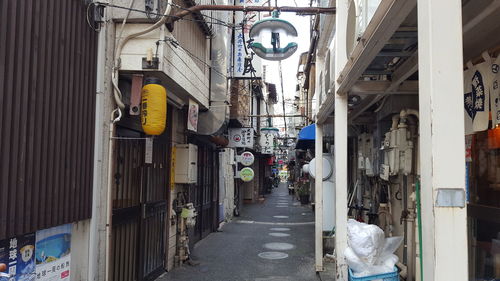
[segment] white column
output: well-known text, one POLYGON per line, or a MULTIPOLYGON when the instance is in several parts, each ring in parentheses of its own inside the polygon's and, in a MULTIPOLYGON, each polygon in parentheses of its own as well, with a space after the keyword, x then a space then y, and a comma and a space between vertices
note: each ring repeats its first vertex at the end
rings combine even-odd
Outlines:
MULTIPOLYGON (((315 149, 315 164, 316 162, 315 171, 315 264, 316 272, 323 271, 323 242, 322 238, 323 224, 323 184, 322 180, 323 176, 323 157, 322 153, 323 141, 323 124, 316 124, 315 149)), ((319 97, 318 99, 317 99, 319 104, 319 97)))
POLYGON ((335 156, 335 166, 336 170, 335 175, 336 221, 336 232, 335 243, 337 266, 337 280, 347 281, 347 265, 344 256, 344 252, 347 245, 347 213, 348 207, 347 196, 347 179, 348 175, 347 166, 347 95, 336 95, 335 100, 335 119, 334 126, 335 156))
MULTIPOLYGON (((347 180, 348 176, 347 165, 347 128, 348 118, 347 93, 337 93, 335 89, 334 113, 334 140, 335 146, 334 150, 335 164, 335 183, 336 187, 335 191, 336 205, 335 203, 336 213, 336 234, 335 241, 336 263, 336 280, 341 281, 348 281, 347 266, 344 255, 344 252, 347 246, 347 212, 348 208, 347 204, 347 180)), ((335 76, 337 81, 339 75, 347 62, 346 45, 346 35, 347 19, 349 0, 337 0, 336 24, 335 47, 335 76)), ((336 90, 339 83, 335 82, 336 90)))
POLYGON ((463 70, 461 0, 418 0, 419 81, 421 183, 423 244, 423 280, 430 281, 455 280, 453 281, 468 280, 468 272, 466 208, 455 206, 459 203, 465 204, 464 200, 458 200, 446 208, 436 202, 445 197, 437 195, 452 189, 459 189, 451 192, 455 195, 465 194, 465 169, 463 107, 463 70))

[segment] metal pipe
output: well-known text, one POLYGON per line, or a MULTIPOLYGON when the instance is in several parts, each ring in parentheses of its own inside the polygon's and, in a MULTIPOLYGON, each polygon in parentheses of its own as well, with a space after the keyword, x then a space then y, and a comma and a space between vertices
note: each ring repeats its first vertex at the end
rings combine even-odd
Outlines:
POLYGON ((289 7, 285 6, 276 8, 277 7, 261 6, 247 6, 225 5, 197 5, 192 7, 185 9, 171 16, 171 23, 179 20, 191 13, 195 13, 206 10, 219 11, 231 11, 254 12, 271 12, 275 10, 279 10, 281 12, 294 12, 300 14, 311 14, 330 13, 332 14, 336 12, 336 7, 289 7))
POLYGON ((408 263, 408 256, 407 258, 408 252, 408 224, 407 220, 408 212, 408 180, 407 175, 403 175, 403 209, 404 215, 402 219, 403 220, 404 238, 403 245, 404 243, 403 254, 403 264, 407 265, 408 263))
POLYGON ((286 115, 282 114, 270 115, 262 115, 256 114, 258 115, 251 114, 246 116, 249 117, 269 117, 273 118, 284 117, 288 118, 289 117, 306 117, 308 116, 300 115, 286 115))
POLYGON ((106 280, 111 280, 111 267, 112 249, 111 245, 112 239, 112 214, 113 202, 112 189, 114 177, 113 177, 115 141, 112 137, 114 136, 115 132, 115 123, 119 122, 122 116, 122 113, 119 107, 111 112, 111 121, 109 124, 109 132, 108 151, 107 184, 107 193, 106 220, 106 245, 105 243, 106 253, 105 267, 106 277, 105 275, 106 280), (117 117, 114 115, 117 114, 117 117))

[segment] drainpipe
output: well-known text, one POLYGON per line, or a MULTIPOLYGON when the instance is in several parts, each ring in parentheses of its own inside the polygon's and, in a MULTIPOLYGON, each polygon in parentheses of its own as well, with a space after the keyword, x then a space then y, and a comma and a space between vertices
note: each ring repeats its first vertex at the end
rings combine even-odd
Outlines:
MULTIPOLYGON (((413 195, 413 190, 409 192, 408 172, 403 173, 403 210, 406 214, 402 217, 404 228, 404 244, 403 263, 407 266, 405 272, 409 278, 414 278, 415 270, 415 252, 416 248, 415 243, 415 203, 413 195), (408 200, 411 193, 412 195, 409 202, 408 200)), ((416 135, 416 123, 413 118, 408 118, 411 116, 418 120, 418 111, 411 109, 404 109, 400 111, 399 118, 400 122, 398 128, 408 128, 406 132, 411 134, 412 148, 412 166, 414 166, 415 160, 414 162, 416 135)), ((408 136, 402 136, 402 138, 408 139, 408 136)), ((406 153, 408 153, 408 148, 405 146, 406 153)), ((410 173, 415 169, 411 169, 410 173)))
POLYGON ((106 280, 111 280, 111 261, 112 255, 111 251, 112 233, 112 197, 112 189, 114 177, 113 174, 114 151, 115 143, 114 137, 115 131, 115 123, 119 122, 122 116, 122 111, 118 108, 113 110, 111 114, 111 121, 109 125, 109 131, 108 154, 108 160, 107 187, 107 208, 106 231, 106 280), (116 118, 115 119, 115 114, 118 114, 116 118))
POLYGON ((87 280, 99 280, 99 259, 105 255, 101 255, 101 251, 99 245, 101 244, 99 231, 101 223, 105 222, 105 213, 101 212, 101 208, 102 204, 101 195, 105 188, 102 184, 102 141, 104 136, 103 119, 104 102, 103 98, 106 97, 106 83, 104 78, 106 70, 105 64, 107 39, 106 39, 108 28, 106 24, 99 34, 97 50, 97 72, 96 79, 95 132, 94 141, 95 145, 94 152, 92 209, 90 224, 87 280))

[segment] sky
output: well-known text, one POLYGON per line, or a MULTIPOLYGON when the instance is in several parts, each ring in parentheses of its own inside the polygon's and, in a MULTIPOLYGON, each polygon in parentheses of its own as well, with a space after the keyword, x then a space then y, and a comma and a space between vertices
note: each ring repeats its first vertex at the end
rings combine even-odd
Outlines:
MULTIPOLYGON (((282 65, 283 87, 284 89, 285 99, 290 98, 292 100, 296 92, 296 85, 297 81, 296 76, 300 54, 308 51, 310 43, 310 37, 309 33, 310 29, 310 16, 299 16, 294 13, 281 13, 280 18, 288 21, 295 26, 298 32, 298 38, 294 39, 298 46, 298 50, 289 58, 281 61, 282 65)), ((282 114, 281 91, 278 62, 262 60, 262 65, 266 65, 266 82, 277 84, 278 98, 279 103, 274 106, 275 114, 282 114)), ((309 6, 309 0, 278 0, 278 6, 294 6, 305 7, 309 6)), ((283 118, 273 118, 273 124, 278 128, 283 126, 283 118)), ((283 46, 289 43, 281 41, 281 45, 283 46)), ((285 105, 290 106, 290 104, 285 105)))

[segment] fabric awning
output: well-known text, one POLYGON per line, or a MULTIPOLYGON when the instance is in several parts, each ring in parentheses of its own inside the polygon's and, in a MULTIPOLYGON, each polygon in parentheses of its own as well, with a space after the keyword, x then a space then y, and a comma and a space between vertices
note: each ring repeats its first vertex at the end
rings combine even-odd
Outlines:
POLYGON ((297 143, 296 145, 296 149, 305 149, 312 148, 314 147, 315 139, 315 134, 316 128, 315 124, 311 124, 301 129, 298 135, 297 143))

